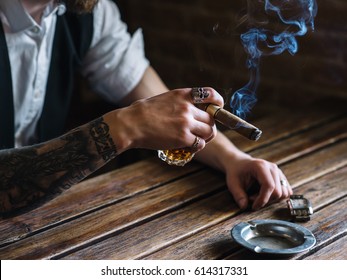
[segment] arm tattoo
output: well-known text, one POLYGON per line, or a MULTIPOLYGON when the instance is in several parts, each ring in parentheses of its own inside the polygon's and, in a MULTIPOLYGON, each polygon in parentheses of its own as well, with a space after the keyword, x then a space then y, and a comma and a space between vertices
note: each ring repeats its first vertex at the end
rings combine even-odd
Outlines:
POLYGON ((90 127, 90 134, 94 141, 98 152, 103 158, 105 161, 109 161, 111 159, 115 157, 116 152, 116 148, 111 137, 109 135, 109 128, 107 124, 100 118, 92 122, 92 123, 90 127))
POLYGON ((61 137, 42 144, 23 148, 0 151, 0 212, 5 213, 31 205, 44 202, 53 197, 77 183, 112 159, 117 156, 117 152, 116 147, 109 133, 109 128, 102 117, 90 123, 74 130, 61 137))

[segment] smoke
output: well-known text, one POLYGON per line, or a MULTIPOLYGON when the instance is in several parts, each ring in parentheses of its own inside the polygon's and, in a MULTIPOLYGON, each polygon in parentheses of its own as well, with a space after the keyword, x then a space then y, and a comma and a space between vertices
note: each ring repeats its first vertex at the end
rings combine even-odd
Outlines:
POLYGON ((317 13, 317 7, 316 0, 247 0, 248 10, 247 21, 250 27, 249 30, 241 35, 241 42, 248 56, 246 64, 250 74, 249 82, 243 87, 235 92, 231 98, 230 103, 233 113, 243 118, 245 118, 257 101, 256 92, 259 83, 260 75, 259 67, 261 56, 279 55, 287 50, 293 56, 298 50, 298 43, 296 37, 305 35, 309 29, 314 30, 314 19, 317 13))

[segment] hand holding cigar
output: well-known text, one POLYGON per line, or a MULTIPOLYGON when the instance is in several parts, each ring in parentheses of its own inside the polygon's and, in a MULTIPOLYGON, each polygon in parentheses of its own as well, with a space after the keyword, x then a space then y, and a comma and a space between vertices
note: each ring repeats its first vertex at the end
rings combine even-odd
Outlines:
MULTIPOLYGON (((203 100, 209 96, 209 92, 204 88, 193 88, 191 93, 193 101, 195 106, 200 109, 205 111, 213 117, 214 119, 228 128, 233 130, 250 140, 257 141, 261 137, 262 131, 253 125, 249 123, 219 106, 209 103, 202 103, 203 100)), ((183 166, 190 161, 193 157, 195 153, 190 149, 180 148, 182 149, 166 150, 158 150, 158 157, 164 161, 171 165, 183 166)), ((196 136, 196 139, 193 145, 193 147, 198 143, 200 138, 196 136)))

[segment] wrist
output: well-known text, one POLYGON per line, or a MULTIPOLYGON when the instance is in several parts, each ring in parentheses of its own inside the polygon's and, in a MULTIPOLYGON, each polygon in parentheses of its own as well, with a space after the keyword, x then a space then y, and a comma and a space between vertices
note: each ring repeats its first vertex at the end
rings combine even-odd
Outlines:
POLYGON ((226 171, 230 166, 234 166, 242 161, 246 160, 250 160, 252 157, 252 156, 238 149, 234 146, 232 147, 234 148, 228 149, 224 152, 225 156, 221 158, 221 164, 223 167, 223 171, 226 171))
POLYGON ((117 148, 119 154, 124 152, 135 147, 135 137, 132 128, 130 124, 131 123, 129 118, 125 117, 126 111, 125 107, 124 109, 118 109, 107 113, 103 116, 105 121, 107 122, 110 128, 110 134, 117 148))
POLYGON ((248 154, 238 149, 230 140, 225 137, 225 135, 219 132, 215 139, 211 141, 208 145, 206 145, 205 149, 197 154, 197 158, 207 164, 225 173, 229 167, 237 162, 241 160, 251 159, 252 157, 248 154))

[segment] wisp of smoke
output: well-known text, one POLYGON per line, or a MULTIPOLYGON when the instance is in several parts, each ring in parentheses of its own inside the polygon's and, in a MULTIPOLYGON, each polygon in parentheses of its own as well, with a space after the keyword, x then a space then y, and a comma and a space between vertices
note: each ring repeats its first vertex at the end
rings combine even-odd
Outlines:
POLYGON ((317 4, 315 0, 247 0, 248 8, 248 21, 251 26, 249 30, 241 35, 241 42, 248 56, 246 65, 250 72, 249 82, 243 87, 235 92, 231 98, 230 103, 233 113, 244 119, 257 101, 256 94, 256 90, 259 83, 259 68, 260 58, 265 55, 278 55, 287 51, 293 56, 298 50, 297 36, 303 36, 307 33, 308 29, 314 30, 314 19, 317 13, 317 4))

